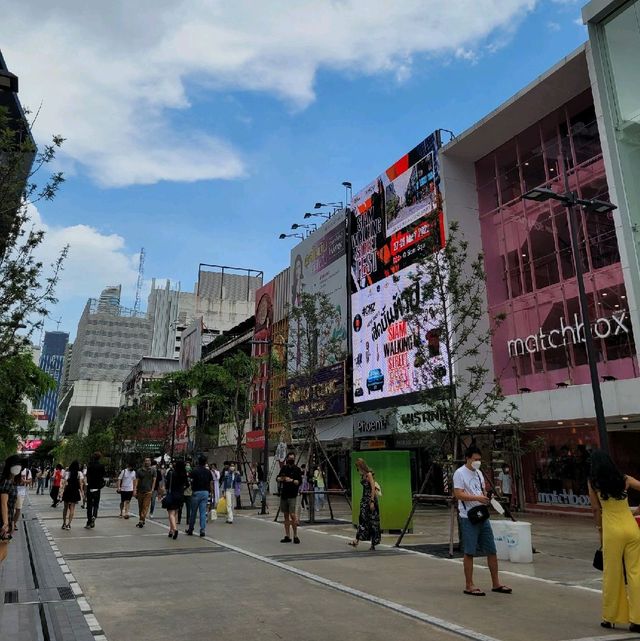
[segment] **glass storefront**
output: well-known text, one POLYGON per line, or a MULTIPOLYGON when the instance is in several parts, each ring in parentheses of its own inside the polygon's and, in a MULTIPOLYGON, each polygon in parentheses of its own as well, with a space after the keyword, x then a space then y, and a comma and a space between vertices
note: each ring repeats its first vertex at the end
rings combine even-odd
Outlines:
MULTIPOLYGON (((586 91, 477 162, 476 175, 490 317, 504 315, 505 321, 495 328, 493 343, 494 367, 506 394, 554 389, 568 385, 589 383, 589 374, 584 346, 572 247, 566 208, 556 201, 536 202, 522 200, 522 194, 535 187, 546 186, 560 193, 564 191, 563 164, 567 167, 569 188, 585 199, 610 199, 592 95, 586 91)), ((579 216, 579 246, 590 307, 600 375, 610 380, 637 377, 638 370, 613 215, 580 211, 579 216)))
POLYGON ((591 452, 598 447, 597 429, 593 426, 585 425, 531 430, 524 431, 523 446, 526 453, 523 457, 523 467, 525 487, 525 498, 527 507, 544 508, 551 508, 555 507, 583 509, 590 507, 587 483, 590 457, 591 452))

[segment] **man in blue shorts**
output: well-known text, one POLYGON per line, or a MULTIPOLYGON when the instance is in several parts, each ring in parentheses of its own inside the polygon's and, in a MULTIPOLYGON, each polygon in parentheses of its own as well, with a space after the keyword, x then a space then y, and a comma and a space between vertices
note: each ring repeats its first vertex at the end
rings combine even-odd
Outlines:
POLYGON ((510 594, 512 589, 500 583, 498 571, 498 563, 495 543, 491 526, 489 519, 474 523, 470 521, 468 514, 475 507, 489 504, 490 500, 486 492, 484 477, 480 472, 481 462, 481 451, 475 446, 470 446, 465 453, 465 464, 456 470, 453 477, 454 496, 458 501, 460 528, 462 540, 461 545, 464 555, 463 564, 466 584, 464 594, 475 596, 485 596, 485 592, 473 584, 473 565, 475 556, 487 556, 487 560, 493 585, 492 592, 510 594))

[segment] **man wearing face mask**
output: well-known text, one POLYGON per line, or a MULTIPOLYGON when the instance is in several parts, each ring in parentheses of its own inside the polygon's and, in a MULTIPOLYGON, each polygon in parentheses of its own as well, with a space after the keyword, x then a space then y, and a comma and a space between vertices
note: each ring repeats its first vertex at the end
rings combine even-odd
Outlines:
POLYGON ((456 470, 453 477, 454 496, 458 500, 458 504, 461 538, 461 544, 464 554, 463 564, 466 584, 464 594, 474 596, 485 596, 485 592, 473 584, 473 565, 475 556, 486 556, 492 580, 492 592, 510 594, 512 589, 500 583, 495 542, 489 518, 478 522, 473 522, 469 515, 478 506, 488 506, 490 500, 487 494, 484 478, 480 471, 482 458, 480 450, 475 446, 470 446, 465 453, 465 464, 456 470))
POLYGON ((293 543, 298 544, 301 542, 297 535, 297 499, 302 479, 302 471, 295 463, 295 453, 288 453, 285 464, 281 469, 280 473, 277 478, 277 482, 281 483, 280 502, 280 509, 284 515, 284 519, 285 537, 280 542, 289 544, 292 540, 290 536, 292 528, 293 532, 293 543))
POLYGON ((234 490, 236 483, 240 482, 240 474, 236 471, 236 466, 234 462, 230 462, 228 466, 225 467, 223 474, 221 483, 225 498, 227 509, 227 516, 226 523, 232 524, 234 516, 233 512, 234 490))

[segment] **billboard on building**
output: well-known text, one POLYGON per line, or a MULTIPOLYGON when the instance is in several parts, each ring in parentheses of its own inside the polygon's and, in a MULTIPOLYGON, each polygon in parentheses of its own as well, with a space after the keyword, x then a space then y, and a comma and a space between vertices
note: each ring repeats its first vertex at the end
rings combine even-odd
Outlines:
POLYGON ((353 197, 350 217, 351 264, 350 269, 351 294, 354 402, 358 403, 411 393, 431 387, 433 382, 425 372, 437 374, 439 385, 447 382, 449 374, 444 367, 445 359, 439 341, 437 315, 425 320, 419 331, 409 326, 406 316, 418 308, 425 309, 429 306, 412 266, 427 247, 442 247, 444 243, 444 229, 439 188, 438 156, 439 136, 436 132, 424 140, 353 197), (418 342, 428 342, 429 367, 418 369, 414 363, 418 342))
MULTIPOLYGON (((323 293, 338 312, 338 316, 329 338, 334 340, 338 339, 342 351, 347 353, 347 290, 345 213, 340 211, 335 214, 316 231, 292 249, 290 275, 291 298, 290 303, 292 308, 299 306, 302 292, 310 294, 323 293)), ((300 325, 292 321, 289 324, 289 372, 295 374, 304 366, 301 342, 299 338, 301 331, 300 325)), ((320 365, 332 365, 330 356, 329 361, 320 365)))
POLYGON ((292 420, 297 422, 312 418, 323 417, 323 418, 345 414, 346 408, 345 363, 341 362, 319 369, 315 374, 310 384, 306 376, 289 378, 287 391, 292 420))

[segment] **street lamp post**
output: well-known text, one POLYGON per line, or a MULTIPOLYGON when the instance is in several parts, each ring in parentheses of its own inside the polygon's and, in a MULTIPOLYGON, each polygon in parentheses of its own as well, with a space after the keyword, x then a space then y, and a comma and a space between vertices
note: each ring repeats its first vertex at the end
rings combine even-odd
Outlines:
POLYGON ((575 191, 570 190, 564 156, 562 162, 565 193, 559 194, 548 188, 539 188, 533 189, 522 195, 523 199, 539 202, 554 200, 562 203, 567 209, 573 258, 579 297, 579 303, 584 334, 584 340, 589 368, 600 447, 605 452, 609 452, 608 436, 600 386, 594 342, 591 332, 588 303, 584 280, 584 272, 580 256, 578 234, 578 220, 576 214, 576 206, 582 207, 587 211, 598 213, 608 213, 617 207, 608 201, 580 199, 575 191))

